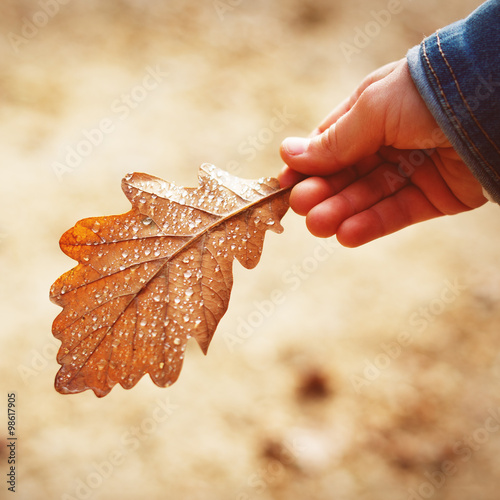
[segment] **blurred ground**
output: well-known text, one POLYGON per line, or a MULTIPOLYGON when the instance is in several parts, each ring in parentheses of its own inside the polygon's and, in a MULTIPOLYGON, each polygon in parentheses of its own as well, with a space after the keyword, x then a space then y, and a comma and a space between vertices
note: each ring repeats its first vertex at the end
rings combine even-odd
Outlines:
MULTIPOLYGON (((267 236, 262 261, 253 272, 235 266, 235 285, 230 306, 206 357, 191 344, 180 380, 170 389, 158 389, 146 377, 130 392, 117 387, 102 401, 89 392, 73 396, 58 395, 53 388, 58 343, 51 337, 51 322, 60 310, 47 300, 50 284, 74 264, 57 249, 60 235, 82 217, 126 212, 129 205, 120 190, 120 178, 129 171, 142 171, 194 187, 198 165, 207 161, 250 179, 277 174, 281 166, 277 151, 283 137, 306 133, 372 69, 406 54, 406 50, 439 27, 466 15, 481 2, 290 0, 150 1, 4 0, 0 8, 0 156, 2 164, 0 235, 1 303, 1 406, 6 416, 7 392, 18 393, 18 478, 16 498, 25 499, 273 499, 398 500, 429 498, 444 500, 497 500, 500 441, 500 354, 498 349, 500 282, 500 212, 491 205, 469 214, 430 222, 355 250, 342 249, 333 241, 322 243, 308 235, 302 220, 291 212, 284 218, 285 234, 267 236), (278 289, 284 295, 279 304, 270 300, 278 289)), ((3 446, 1 498, 6 498, 7 454, 3 446)), ((0 436, 4 444, 7 434, 5 417, 0 436)))

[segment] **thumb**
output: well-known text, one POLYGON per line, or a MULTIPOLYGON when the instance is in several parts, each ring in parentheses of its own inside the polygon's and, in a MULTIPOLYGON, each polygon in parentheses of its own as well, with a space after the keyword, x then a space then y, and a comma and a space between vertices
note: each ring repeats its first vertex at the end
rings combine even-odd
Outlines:
POLYGON ((355 164, 364 158, 377 152, 385 144, 385 133, 386 127, 385 120, 388 100, 383 96, 387 93, 382 91, 377 83, 367 88, 349 110, 320 134, 309 138, 291 137, 284 140, 280 149, 281 157, 290 168, 303 174, 322 176, 332 174, 344 168, 355 164))

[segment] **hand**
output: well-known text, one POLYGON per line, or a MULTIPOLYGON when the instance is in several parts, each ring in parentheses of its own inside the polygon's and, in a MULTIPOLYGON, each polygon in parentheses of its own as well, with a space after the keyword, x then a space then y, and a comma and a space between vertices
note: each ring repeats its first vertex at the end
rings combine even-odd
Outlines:
POLYGON ((432 116, 412 81, 405 58, 381 68, 367 77, 354 94, 333 111, 309 138, 286 138, 281 147, 281 155, 286 164, 279 177, 282 187, 296 184, 291 192, 290 203, 293 210, 300 215, 306 215, 306 224, 312 234, 321 237, 336 235, 341 244, 350 247, 358 246, 416 223, 439 216, 459 213, 478 207, 486 202, 481 186, 452 147, 432 116))

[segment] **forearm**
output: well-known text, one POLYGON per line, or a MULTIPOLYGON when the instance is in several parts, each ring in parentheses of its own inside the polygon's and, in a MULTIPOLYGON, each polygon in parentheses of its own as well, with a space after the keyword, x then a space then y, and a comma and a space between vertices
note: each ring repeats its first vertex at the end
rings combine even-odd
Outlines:
POLYGON ((411 74, 417 88, 432 114, 454 148, 494 201, 500 204, 500 0, 489 0, 467 18, 438 31, 408 52, 407 59, 411 74))

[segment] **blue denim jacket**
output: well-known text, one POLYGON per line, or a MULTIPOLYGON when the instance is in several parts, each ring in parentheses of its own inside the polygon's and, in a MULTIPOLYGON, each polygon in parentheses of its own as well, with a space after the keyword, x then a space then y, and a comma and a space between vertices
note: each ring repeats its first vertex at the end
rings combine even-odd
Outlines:
POLYGON ((455 149, 482 185, 492 201, 500 203, 500 0, 489 0, 481 6, 465 19, 441 29, 408 52, 407 59, 412 77, 420 93, 437 122, 455 149))

